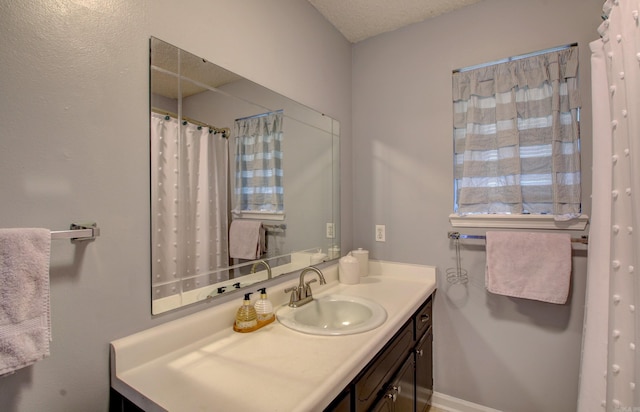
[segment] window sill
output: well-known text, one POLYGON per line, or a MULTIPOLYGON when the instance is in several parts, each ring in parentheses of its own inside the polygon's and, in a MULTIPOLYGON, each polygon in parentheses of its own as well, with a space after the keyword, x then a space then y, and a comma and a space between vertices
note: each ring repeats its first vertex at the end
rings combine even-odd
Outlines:
POLYGON ((248 219, 263 220, 284 221, 285 217, 284 213, 274 213, 254 212, 250 212, 244 211, 242 212, 232 211, 233 216, 236 218, 248 219))
POLYGON ((476 228, 535 229, 558 230, 570 230, 581 231, 585 230, 589 220, 588 216, 583 214, 577 218, 565 221, 558 221, 554 220, 554 216, 546 215, 474 215, 460 216, 456 214, 450 214, 449 219, 452 227, 476 228))

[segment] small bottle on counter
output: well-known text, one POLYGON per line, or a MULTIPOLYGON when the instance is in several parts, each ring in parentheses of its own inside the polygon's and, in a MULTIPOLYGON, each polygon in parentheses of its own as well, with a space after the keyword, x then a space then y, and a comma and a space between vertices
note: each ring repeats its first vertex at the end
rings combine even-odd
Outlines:
POLYGON ((258 328, 257 315, 256 311, 254 307, 251 303, 250 296, 252 292, 245 294, 243 304, 237 311, 234 325, 233 329, 237 332, 241 332, 241 333, 254 331, 258 328))
POLYGON ((266 288, 263 287, 257 290, 260 292, 260 299, 255 303, 254 307, 257 315, 257 319, 258 327, 264 326, 274 321, 275 317, 271 301, 267 298, 266 288))

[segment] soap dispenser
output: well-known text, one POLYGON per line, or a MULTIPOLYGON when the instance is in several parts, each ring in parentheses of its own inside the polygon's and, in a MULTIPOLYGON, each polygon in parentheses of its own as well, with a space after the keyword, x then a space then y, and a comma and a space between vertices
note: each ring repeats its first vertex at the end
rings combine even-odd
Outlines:
POLYGON ((264 326, 274 321, 275 319, 273 310, 273 306, 271 302, 268 298, 266 292, 266 288, 263 287, 257 290, 260 292, 260 299, 256 302, 254 306, 257 316, 258 327, 264 326))
POLYGON ((241 332, 241 333, 253 331, 257 329, 257 315, 255 309, 251 303, 250 296, 252 292, 245 294, 243 304, 237 311, 234 325, 233 329, 237 332, 241 332))

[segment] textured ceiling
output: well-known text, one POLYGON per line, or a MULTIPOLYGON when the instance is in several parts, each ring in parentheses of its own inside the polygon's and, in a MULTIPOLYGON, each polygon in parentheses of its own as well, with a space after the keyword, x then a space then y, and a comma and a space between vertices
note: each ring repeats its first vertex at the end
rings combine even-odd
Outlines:
POLYGON ((476 3, 481 0, 307 0, 352 43, 356 43, 370 37, 415 23, 476 3))

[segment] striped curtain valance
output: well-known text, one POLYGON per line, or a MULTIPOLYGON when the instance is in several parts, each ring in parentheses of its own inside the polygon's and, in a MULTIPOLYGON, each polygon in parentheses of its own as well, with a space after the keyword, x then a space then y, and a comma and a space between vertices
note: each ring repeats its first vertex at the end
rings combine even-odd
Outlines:
POLYGON ((461 214, 482 213, 525 213, 571 215, 580 213, 580 152, 578 119, 580 104, 578 85, 578 51, 576 46, 560 50, 453 74, 454 146, 454 166, 456 197, 456 211, 461 214))
POLYGON ((235 210, 239 212, 245 211, 269 213, 283 213, 284 209, 283 200, 284 193, 283 184, 282 152, 283 126, 283 111, 278 111, 243 119, 236 120, 234 129, 236 144, 235 210))

